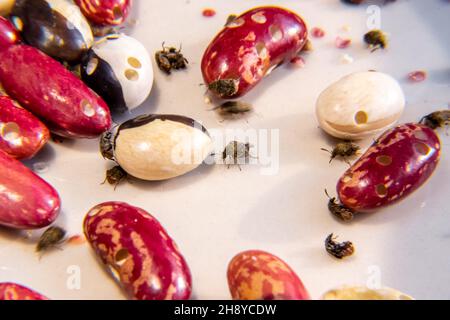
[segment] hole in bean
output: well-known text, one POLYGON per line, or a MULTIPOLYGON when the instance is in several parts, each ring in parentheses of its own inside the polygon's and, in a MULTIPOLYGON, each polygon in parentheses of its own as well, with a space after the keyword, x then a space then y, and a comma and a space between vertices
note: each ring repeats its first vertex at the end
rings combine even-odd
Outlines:
POLYGON ((269 31, 273 41, 278 41, 282 40, 283 36, 283 33, 281 29, 278 25, 272 25, 269 27, 269 31))
POLYGON ((122 10, 120 6, 116 6, 113 8, 113 12, 114 18, 115 20, 119 20, 123 18, 123 14, 122 10))
POLYGON ((258 54, 260 58, 265 59, 267 56, 268 52, 266 46, 264 42, 258 42, 255 46, 257 53, 258 54))
POLYGON ((129 57, 128 60, 128 64, 134 68, 139 69, 143 66, 142 65, 141 63, 137 58, 133 57, 129 57))
POLYGON ((14 122, 7 122, 3 127, 1 133, 1 135, 4 140, 8 142, 12 142, 20 137, 20 129, 18 125, 14 122))
POLYGON ((378 156, 376 160, 378 164, 382 165, 383 166, 388 166, 392 164, 392 158, 391 156, 383 155, 382 156, 378 156))
POLYGON ((236 28, 242 26, 245 22, 243 18, 239 18, 237 19, 236 19, 231 22, 226 26, 229 28, 236 28))
POLYGON ((376 192, 379 197, 383 197, 387 196, 388 192, 388 190, 386 186, 387 185, 381 184, 380 184, 376 186, 376 192))
POLYGON ((120 266, 120 265, 124 264, 129 256, 129 251, 126 249, 120 249, 116 254, 115 256, 115 260, 116 264, 120 266))
POLYGON ((267 22, 267 20, 264 14, 264 12, 257 12, 251 16, 251 19, 256 23, 263 24, 267 22))
POLYGON ((127 69, 125 72, 125 76, 128 80, 133 81, 138 81, 139 79, 139 73, 135 70, 131 69, 127 69))
POLYGON ((420 142, 414 144, 414 147, 416 151, 417 152, 421 155, 428 155, 428 154, 430 151, 430 147, 424 143, 420 142))
POLYGON ((427 140, 428 138, 426 134, 422 131, 415 131, 414 134, 415 137, 420 140, 427 140))
POLYGON ((368 116, 366 112, 364 111, 358 111, 355 116, 355 120, 356 124, 360 125, 361 124, 366 124, 368 121, 368 116))
POLYGON ((86 116, 91 117, 95 115, 95 110, 93 106, 86 100, 82 100, 81 105, 82 111, 86 116))
POLYGON ((96 70, 98 66, 99 62, 100 61, 96 58, 91 58, 93 59, 90 59, 86 67, 86 72, 89 76, 93 74, 96 70))

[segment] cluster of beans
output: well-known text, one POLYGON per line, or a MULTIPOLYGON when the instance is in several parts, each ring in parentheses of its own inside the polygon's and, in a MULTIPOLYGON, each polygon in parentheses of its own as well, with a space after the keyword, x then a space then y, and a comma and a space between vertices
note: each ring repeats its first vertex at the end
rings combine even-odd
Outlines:
MULTIPOLYGON (((58 216, 61 202, 57 191, 19 161, 33 157, 49 141, 50 133, 72 139, 101 137, 101 149, 104 156, 116 162, 126 174, 145 180, 164 180, 174 178, 195 169, 212 150, 212 141, 207 129, 194 120, 180 115, 144 115, 128 121, 111 131, 113 114, 139 107, 150 93, 153 81, 153 71, 148 53, 139 41, 113 30, 124 23, 130 11, 131 1, 107 0, 103 1, 85 0, 2 1, 0 24, 0 185, 0 226, 16 229, 39 229, 51 225, 58 216), (195 150, 204 156, 200 160, 175 164, 167 151, 178 146, 184 137, 173 139, 173 132, 181 129, 194 142, 195 150), (143 145, 158 146, 151 150, 143 145)), ((391 129, 403 112, 405 99, 399 84, 388 75, 372 71, 352 74, 333 84, 322 93, 317 104, 317 117, 322 128, 329 134, 342 139, 359 139, 386 131, 374 144, 339 180, 337 190, 342 206, 354 212, 372 211, 391 204, 405 197, 423 184, 436 168, 440 154, 440 141, 435 132, 427 126, 417 123, 401 125, 391 129)), ((97 205, 88 212, 84 221, 84 233, 91 246, 131 298, 138 299, 190 299, 192 283, 189 267, 172 239, 156 219, 143 209, 119 202, 109 202, 97 205)), ((234 99, 245 95, 276 67, 295 58, 307 42, 307 26, 296 13, 277 7, 261 7, 246 12, 230 20, 205 51, 201 66, 204 80, 210 92, 221 99, 234 99)), ((298 276, 285 262, 271 254, 259 251, 248 251, 237 255, 229 265, 228 280, 233 299, 309 299, 309 295, 298 276)), ((347 298, 357 292, 368 297, 407 297, 393 290, 376 291, 349 288, 329 292, 325 298, 347 298)), ((0 284, 0 298, 41 299, 45 297, 17 284, 0 284)))

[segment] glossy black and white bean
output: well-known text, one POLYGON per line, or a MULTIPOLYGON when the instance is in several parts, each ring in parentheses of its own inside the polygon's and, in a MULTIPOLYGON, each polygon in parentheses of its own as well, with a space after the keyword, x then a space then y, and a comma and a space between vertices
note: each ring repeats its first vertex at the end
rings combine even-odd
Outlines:
POLYGON ((79 61, 81 58, 93 44, 94 40, 90 25, 82 14, 78 6, 71 0, 16 0, 14 7, 11 13, 11 20, 20 32, 24 41, 56 59, 71 62, 79 61))
POLYGON ((151 92, 153 81, 153 70, 149 54, 143 45, 137 39, 121 34, 108 37, 97 42, 89 51, 82 64, 81 73, 83 81, 101 96, 107 103, 112 111, 122 112, 133 109, 139 106, 144 102, 151 92))
POLYGON ((119 127, 117 133, 113 136, 114 146, 114 157, 117 163, 130 175, 143 180, 154 181, 170 179, 187 173, 198 167, 210 153, 212 149, 212 140, 208 132, 201 124, 194 120, 183 116, 175 115, 145 115, 126 122, 119 127))

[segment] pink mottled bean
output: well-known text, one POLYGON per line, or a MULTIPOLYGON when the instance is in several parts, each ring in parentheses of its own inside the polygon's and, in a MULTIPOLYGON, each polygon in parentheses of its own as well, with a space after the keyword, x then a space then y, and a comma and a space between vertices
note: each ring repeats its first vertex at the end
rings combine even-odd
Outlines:
POLYGON ((244 13, 229 23, 213 40, 204 54, 201 66, 205 83, 213 93, 224 99, 237 98, 246 94, 276 67, 284 62, 288 62, 301 51, 307 40, 307 28, 304 21, 296 14, 283 8, 268 6, 253 9, 244 13))
POLYGON ((108 130, 111 124, 111 117, 108 107, 103 100, 57 61, 44 54, 37 49, 26 45, 14 45, 0 52, 0 80, 6 92, 23 106, 44 121, 51 131, 59 135, 70 138, 94 138, 108 130))
POLYGON ((12 283, 0 283, 0 301, 29 300, 48 300, 48 298, 28 288, 18 284, 12 283))
POLYGON ((96 24, 101 25, 119 25, 124 23, 129 14, 131 9, 132 1, 130 0, 104 0, 100 1, 96 0, 75 0, 76 3, 80 8, 82 12, 88 20, 96 24))
POLYGON ((156 219, 144 210, 121 202, 106 202, 91 209, 85 218, 84 225, 84 234, 97 254, 107 266, 115 278, 132 298, 138 300, 182 300, 189 299, 191 292, 191 275, 187 264, 174 242, 156 219))
POLYGON ((54 222, 58 215, 60 208, 60 199, 56 190, 46 182, 17 160, 11 157, 2 151, 0 152, 0 225, 17 229, 39 229, 47 226, 54 222))
POLYGON ((46 143, 49 139, 50 135, 49 131, 45 125, 28 111, 24 109, 8 96, 0 96, 0 149, 16 159, 25 159, 32 158, 46 143))
POLYGON ((406 197, 425 183, 435 170, 440 158, 441 144, 438 136, 433 130, 423 125, 410 123, 398 126, 385 132, 368 150, 340 179, 337 186, 338 195, 342 204, 358 212, 369 212, 392 204, 406 197))

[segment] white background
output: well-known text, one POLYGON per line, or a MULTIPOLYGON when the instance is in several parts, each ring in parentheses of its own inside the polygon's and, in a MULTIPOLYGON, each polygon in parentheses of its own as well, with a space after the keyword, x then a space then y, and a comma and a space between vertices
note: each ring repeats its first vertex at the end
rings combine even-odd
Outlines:
MULTIPOLYGON (((224 166, 202 167, 187 175, 170 181, 157 183, 137 182, 121 185, 115 192, 109 185, 100 185, 109 164, 98 154, 98 141, 70 141, 57 145, 52 143, 28 165, 45 161, 49 166, 43 177, 59 190, 64 205, 58 224, 66 228, 71 235, 80 234, 83 217, 90 208, 101 202, 110 200, 125 201, 144 208, 158 218, 178 244, 192 269, 194 290, 193 298, 210 299, 229 299, 226 272, 228 262, 235 254, 248 249, 262 249, 277 255, 289 263, 302 279, 314 298, 318 298, 326 291, 336 286, 347 284, 364 284, 376 278, 379 269, 382 284, 399 289, 417 298, 450 298, 450 284, 449 138, 442 134, 443 158, 435 174, 428 183, 402 203, 377 213, 360 216, 352 224, 342 224, 328 214, 324 187, 334 192, 335 184, 348 165, 338 161, 328 165, 328 155, 319 149, 335 143, 318 129, 314 114, 315 101, 320 92, 330 83, 351 72, 372 69, 389 73, 399 80, 407 96, 407 108, 401 122, 415 121, 433 110, 446 108, 450 100, 450 44, 448 36, 450 4, 442 0, 399 0, 395 3, 382 7, 382 29, 391 34, 390 50, 370 54, 361 41, 362 36, 367 30, 367 5, 347 6, 336 0, 270 1, 136 0, 134 12, 138 22, 130 34, 144 43, 152 56, 163 41, 176 46, 183 43, 183 52, 190 61, 189 70, 167 76, 155 68, 155 85, 148 101, 127 118, 144 113, 173 113, 186 115, 202 121, 207 128, 280 129, 280 170, 276 176, 262 176, 258 166, 228 169, 224 166), (275 71, 244 99, 256 106, 257 112, 245 120, 222 122, 204 101, 200 63, 203 51, 231 13, 240 13, 255 6, 264 4, 282 5, 299 13, 312 26, 321 26, 327 33, 324 39, 313 39, 314 51, 306 57, 306 67, 299 70, 286 65, 275 71), (357 254, 347 261, 335 261, 325 253, 323 241, 331 231, 356 244, 357 254), (405 78, 408 73, 417 69, 428 70, 429 78, 425 83, 411 84, 405 78), (351 36, 354 44, 348 49, 340 51, 333 46, 336 35, 351 36), (202 9, 211 6, 218 11, 214 18, 202 18, 202 9), (353 64, 341 64, 342 53, 348 53, 356 59, 353 64), (350 32, 341 31, 344 25, 350 26, 350 32)), ((101 266, 88 246, 66 246, 63 251, 52 251, 40 260, 34 251, 34 243, 20 234, 0 229, 0 281, 15 281, 29 286, 55 299, 124 299, 122 293, 101 266), (67 290, 68 266, 79 266, 81 271, 81 290, 67 290)), ((365 147, 371 143, 370 139, 361 143, 365 147)))

